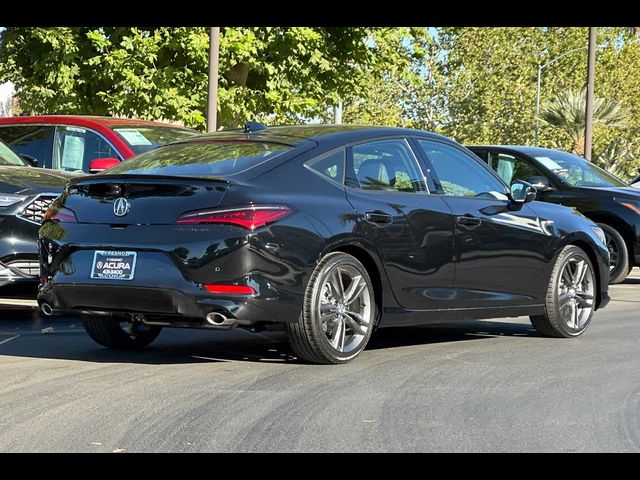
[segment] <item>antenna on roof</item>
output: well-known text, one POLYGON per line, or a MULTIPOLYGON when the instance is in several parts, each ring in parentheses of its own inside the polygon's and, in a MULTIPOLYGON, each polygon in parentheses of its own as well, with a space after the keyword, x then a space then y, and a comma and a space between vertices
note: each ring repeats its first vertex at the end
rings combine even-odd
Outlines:
POLYGON ((244 129, 244 133, 250 133, 259 131, 263 130, 267 128, 267 126, 259 122, 257 122, 249 121, 245 123, 244 129))

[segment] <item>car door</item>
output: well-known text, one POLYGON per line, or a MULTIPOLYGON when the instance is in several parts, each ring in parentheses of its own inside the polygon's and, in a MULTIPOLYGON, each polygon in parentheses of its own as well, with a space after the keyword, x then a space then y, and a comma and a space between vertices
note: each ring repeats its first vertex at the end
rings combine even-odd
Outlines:
POLYGON ((497 307, 515 305, 529 305, 539 303, 540 293, 532 288, 546 283, 544 268, 545 255, 550 239, 544 224, 528 205, 522 205, 519 210, 510 210, 506 186, 478 159, 457 146, 437 141, 420 139, 418 142, 436 181, 436 188, 455 216, 456 255, 455 306, 462 308, 497 307))
POLYGON ((537 199, 554 203, 561 203, 564 196, 559 190, 554 181, 529 158, 525 156, 501 151, 488 149, 486 150, 475 152, 482 159, 500 176, 503 181, 509 185, 516 180, 523 180, 535 185, 544 184, 549 185, 546 188, 538 187, 537 199))
POLYGON ((441 308, 449 303, 455 275, 455 257, 453 216, 449 207, 439 195, 430 195, 428 185, 430 181, 425 176, 408 140, 404 138, 390 138, 352 145, 347 149, 346 194, 357 215, 356 233, 368 239, 376 249, 390 280, 393 292, 399 304, 408 309, 424 309, 441 308))

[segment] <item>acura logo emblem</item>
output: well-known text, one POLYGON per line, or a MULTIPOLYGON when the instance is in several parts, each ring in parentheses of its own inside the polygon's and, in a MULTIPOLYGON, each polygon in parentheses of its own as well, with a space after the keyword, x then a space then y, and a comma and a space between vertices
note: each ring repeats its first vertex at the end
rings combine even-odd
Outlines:
POLYGON ((131 205, 129 201, 125 198, 119 198, 114 202, 113 209, 115 215, 120 217, 125 216, 129 212, 131 205))

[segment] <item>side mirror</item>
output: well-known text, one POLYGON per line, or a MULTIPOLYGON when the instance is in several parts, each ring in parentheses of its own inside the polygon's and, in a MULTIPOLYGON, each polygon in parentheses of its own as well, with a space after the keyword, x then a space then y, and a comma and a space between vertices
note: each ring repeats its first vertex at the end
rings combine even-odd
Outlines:
POLYGON ((90 173, 97 173, 103 171, 116 165, 120 163, 120 160, 116 158, 98 158, 100 159, 95 159, 90 162, 89 169, 90 173))
POLYGON ((20 157, 28 163, 33 167, 37 167, 38 165, 38 160, 34 157, 30 155, 24 154, 20 154, 20 157))
POLYGON ((538 192, 544 192, 553 190, 548 179, 543 176, 536 176, 528 179, 527 178, 527 182, 534 186, 538 192))
POLYGON ((533 201, 536 197, 537 193, 536 187, 525 181, 517 180, 511 185, 510 189, 510 193, 511 199, 513 203, 519 205, 533 201))

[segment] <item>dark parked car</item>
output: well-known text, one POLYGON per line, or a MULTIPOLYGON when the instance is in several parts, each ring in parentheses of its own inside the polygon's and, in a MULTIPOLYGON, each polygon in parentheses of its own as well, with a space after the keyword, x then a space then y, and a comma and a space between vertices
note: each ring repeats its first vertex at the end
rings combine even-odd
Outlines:
POLYGON ((108 347, 141 347, 151 342, 163 327, 229 328, 239 326, 256 330, 277 324, 284 325, 296 355, 314 363, 343 363, 355 357, 365 347, 374 328, 456 320, 528 315, 540 334, 561 337, 579 336, 588 326, 594 311, 608 303, 609 256, 600 227, 571 209, 532 200, 536 189, 520 181, 510 188, 469 150, 443 137, 418 130, 351 126, 317 126, 265 127, 251 124, 245 131, 221 132, 184 140, 144 153, 103 173, 71 182, 49 211, 39 234, 44 282, 37 297, 44 313, 81 312, 87 333, 97 342, 108 347))
POLYGON ((556 203, 575 208, 584 215, 595 222, 604 230, 611 259, 610 284, 622 282, 628 275, 633 267, 640 264, 640 191, 631 187, 623 181, 592 163, 576 155, 552 149, 520 146, 471 146, 469 148, 492 167, 504 181, 508 183, 517 179, 525 180, 533 184, 538 190, 537 200, 556 203))
POLYGON ((38 250, 37 246, 38 232, 42 220, 50 204, 62 192, 64 185, 72 175, 33 168, 5 143, 0 140, 0 296, 14 296, 35 295, 39 277, 38 250))
POLYGON ((9 144, 32 165, 60 171, 94 173, 101 171, 143 152, 169 142, 196 134, 195 130, 172 124, 134 119, 93 116, 71 115, 42 115, 0 118, 0 138, 9 144))

